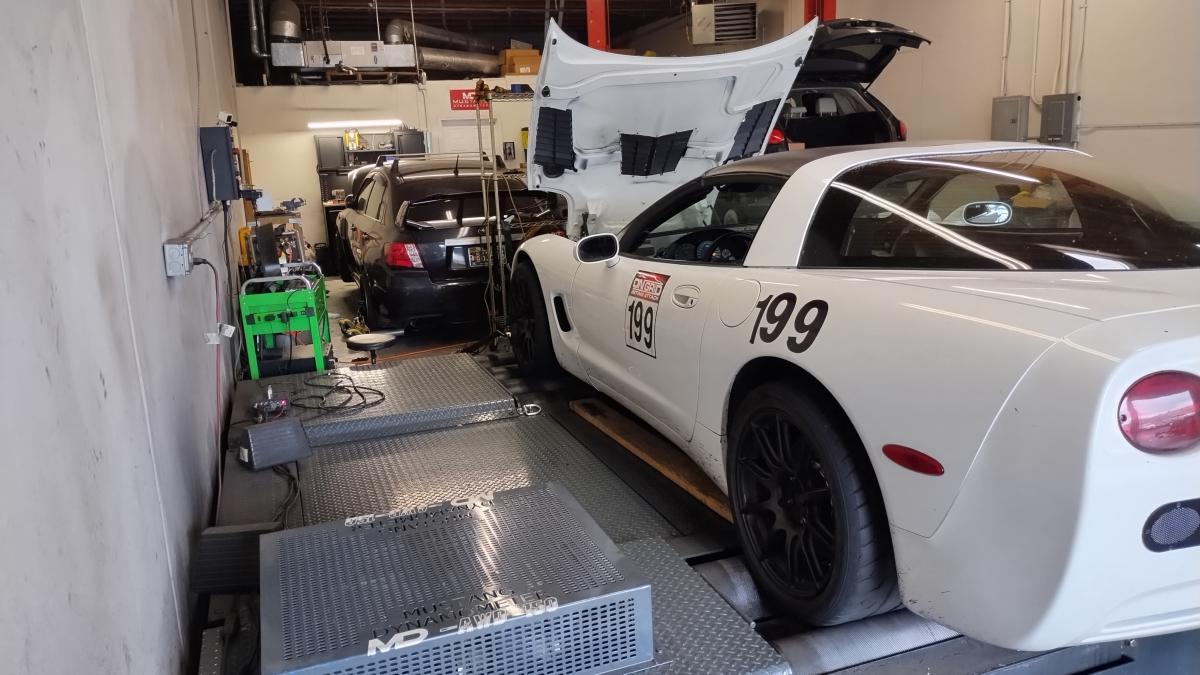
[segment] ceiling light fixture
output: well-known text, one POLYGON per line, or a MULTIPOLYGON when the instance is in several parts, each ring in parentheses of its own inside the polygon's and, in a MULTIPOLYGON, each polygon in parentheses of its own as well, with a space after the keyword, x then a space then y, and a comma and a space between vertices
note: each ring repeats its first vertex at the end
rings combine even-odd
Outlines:
POLYGON ((309 122, 306 126, 310 129, 344 129, 355 128, 359 129, 370 128, 389 128, 401 126, 404 123, 399 119, 376 119, 372 120, 352 120, 321 122, 309 122))

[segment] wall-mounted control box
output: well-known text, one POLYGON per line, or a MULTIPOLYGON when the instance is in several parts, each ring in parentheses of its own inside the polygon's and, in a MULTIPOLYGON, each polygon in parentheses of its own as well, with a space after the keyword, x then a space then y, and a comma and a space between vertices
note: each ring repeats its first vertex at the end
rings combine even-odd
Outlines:
POLYGON ((235 167, 233 142, 231 128, 226 126, 216 126, 212 127, 199 127, 199 137, 204 181, 209 201, 232 201, 240 198, 238 180, 235 167))

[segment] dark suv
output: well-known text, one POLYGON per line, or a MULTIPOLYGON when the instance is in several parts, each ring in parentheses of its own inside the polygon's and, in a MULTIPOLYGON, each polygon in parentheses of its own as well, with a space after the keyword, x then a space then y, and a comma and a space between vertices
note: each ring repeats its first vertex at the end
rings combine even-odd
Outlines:
MULTIPOLYGON (((369 326, 405 328, 431 321, 449 324, 473 324, 485 320, 484 300, 489 278, 481 172, 491 173, 490 163, 482 166, 478 160, 426 159, 387 162, 358 172, 351 184, 356 193, 347 196, 347 207, 338 215, 338 226, 352 274, 359 286, 364 315, 369 326)), ((536 229, 556 229, 562 221, 555 196, 527 190, 521 175, 502 175, 500 179, 501 215, 513 230, 505 249, 511 254, 525 235, 536 229)))
POLYGON ((904 123, 867 90, 902 47, 917 48, 930 40, 912 31, 881 21, 857 19, 836 19, 818 26, 810 50, 787 100, 783 104, 776 127, 771 134, 767 152, 787 151, 790 144, 803 144, 805 148, 879 143, 906 140, 907 131, 904 123))

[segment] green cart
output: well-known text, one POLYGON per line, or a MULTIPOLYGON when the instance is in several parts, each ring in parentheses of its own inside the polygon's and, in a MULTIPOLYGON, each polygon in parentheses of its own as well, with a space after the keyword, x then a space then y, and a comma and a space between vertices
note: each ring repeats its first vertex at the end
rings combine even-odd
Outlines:
POLYGON ((266 348, 274 348, 276 335, 295 332, 308 332, 312 338, 315 372, 325 372, 325 351, 330 339, 330 330, 327 310, 324 276, 319 271, 314 274, 287 274, 280 276, 250 278, 241 285, 240 310, 251 379, 259 379, 259 337, 266 348))

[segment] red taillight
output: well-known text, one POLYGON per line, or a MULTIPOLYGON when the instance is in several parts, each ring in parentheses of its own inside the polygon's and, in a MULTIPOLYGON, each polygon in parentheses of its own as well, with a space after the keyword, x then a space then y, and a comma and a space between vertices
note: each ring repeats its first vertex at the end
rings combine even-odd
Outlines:
POLYGON ((934 476, 944 475, 944 467, 933 457, 909 447, 895 444, 888 444, 883 447, 883 454, 892 461, 905 468, 918 473, 934 476))
POLYGON ((1130 387, 1120 403, 1118 419, 1122 431, 1131 444, 1143 451, 1152 452, 1172 451, 1186 449, 1200 442, 1200 378, 1193 374, 1168 370, 1145 377, 1130 387))
POLYGON ((410 243, 393 242, 386 245, 385 260, 387 266, 394 268, 423 268, 423 262, 421 258, 416 244, 410 243))
POLYGON ((787 139, 784 133, 778 128, 773 128, 769 135, 769 145, 775 145, 785 143, 787 139))
POLYGON ((907 127, 906 123, 902 120, 898 120, 898 124, 899 140, 903 141, 907 139, 907 127))

